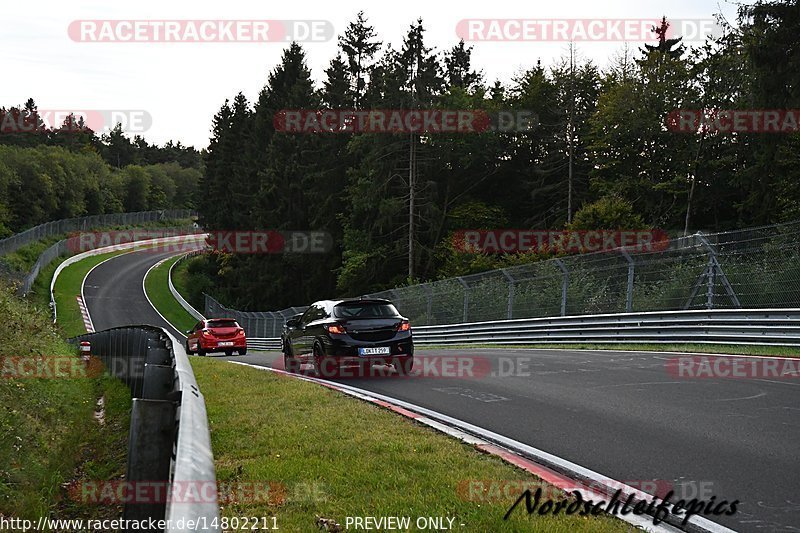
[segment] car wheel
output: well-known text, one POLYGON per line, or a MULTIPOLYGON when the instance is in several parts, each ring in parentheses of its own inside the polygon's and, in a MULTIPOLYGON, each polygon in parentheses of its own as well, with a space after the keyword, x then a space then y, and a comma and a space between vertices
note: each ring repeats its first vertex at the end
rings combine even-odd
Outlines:
POLYGON ((284 353, 284 367, 285 371, 292 373, 297 373, 300 369, 300 363, 293 357, 284 353))
POLYGON ((206 356, 206 351, 200 348, 199 347, 196 353, 196 354, 201 357, 206 356))
POLYGON ((334 360, 325 356, 323 349, 319 345, 315 345, 313 349, 313 361, 314 369, 318 377, 333 377, 335 368, 334 360))
POLYGON ((247 350, 246 348, 244 349, 238 350, 238 355, 243 356, 247 354, 247 350))
POLYGON ((408 357, 395 358, 392 364, 397 372, 401 375, 410 375, 413 368, 414 359, 413 356, 406 356, 408 357))
POLYGON ((225 350, 225 356, 229 357, 233 356, 233 351, 231 350, 225 350))

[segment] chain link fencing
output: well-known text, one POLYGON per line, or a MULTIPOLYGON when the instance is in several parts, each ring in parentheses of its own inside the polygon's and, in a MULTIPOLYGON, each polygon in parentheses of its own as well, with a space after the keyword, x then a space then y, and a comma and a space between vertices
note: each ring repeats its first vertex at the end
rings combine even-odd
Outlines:
POLYGON ((65 234, 70 232, 85 231, 95 228, 114 226, 137 225, 153 222, 184 219, 194 216, 196 212, 185 209, 178 210, 163 210, 123 213, 113 213, 74 218, 64 219, 44 223, 4 239, 0 240, 0 256, 13 252, 22 247, 34 242, 51 237, 65 234))
MULTIPOLYGON (((800 307, 800 221, 791 223, 712 234, 698 234, 673 239, 666 249, 658 251, 637 251, 621 248, 611 251, 567 256, 465 276, 381 291, 363 296, 389 299, 416 326, 544 317, 614 313, 698 309, 781 308, 800 307)), ((251 337, 274 337, 279 335, 285 320, 306 308, 297 307, 271 312, 244 312, 227 308, 210 296, 205 295, 205 316, 224 316, 237 319, 251 337)))
MULTIPOLYGON (((88 231, 110 226, 142 225, 148 223, 188 219, 196 215, 195 211, 182 209, 180 210, 166 210, 126 213, 118 213, 60 220, 40 225, 0 241, 0 256, 13 252, 24 246, 49 237, 80 231, 88 231)), ((17 287, 17 295, 24 296, 29 293, 40 272, 58 258, 71 253, 69 239, 62 239, 43 251, 27 274, 23 275, 10 269, 0 260, 0 274, 17 287)), ((180 228, 173 228, 173 231, 188 233, 197 231, 192 225, 180 228)))

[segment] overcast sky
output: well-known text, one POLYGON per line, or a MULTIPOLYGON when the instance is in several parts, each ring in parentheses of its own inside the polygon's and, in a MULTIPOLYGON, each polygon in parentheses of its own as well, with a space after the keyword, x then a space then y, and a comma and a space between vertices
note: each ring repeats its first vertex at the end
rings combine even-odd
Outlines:
MULTIPOLYGON (((525 2, 510 0, 444 2, 432 0, 405 0, 398 2, 315 1, 259 2, 245 0, 205 1, 173 1, 157 0, 78 2, 74 1, 28 1, 3 4, 3 27, 0 39, 3 73, 1 106, 19 105, 32 96, 40 109, 145 110, 152 118, 152 126, 143 134, 148 141, 162 143, 171 138, 201 148, 208 144, 211 118, 225 100, 240 91, 253 101, 280 57, 286 42, 246 43, 75 42, 67 31, 75 20, 173 20, 177 19, 312 20, 327 21, 338 35, 362 8, 382 41, 399 47, 410 23, 422 16, 428 45, 441 52, 459 42, 455 26, 463 19, 651 19, 665 15, 674 19, 709 20, 716 13, 723 13, 730 22, 736 22, 736 5, 712 0, 629 0, 609 2, 569 0, 525 2)), ((552 65, 567 52, 567 42, 484 42, 473 42, 473 63, 490 83, 497 79, 504 81, 541 60, 544 65, 552 65)), ((336 38, 323 42, 303 42, 314 77, 319 82, 330 59, 337 53, 336 38)), ((579 56, 603 65, 624 46, 623 42, 577 42, 579 56)), ((641 42, 630 42, 631 48, 641 46, 641 42)))

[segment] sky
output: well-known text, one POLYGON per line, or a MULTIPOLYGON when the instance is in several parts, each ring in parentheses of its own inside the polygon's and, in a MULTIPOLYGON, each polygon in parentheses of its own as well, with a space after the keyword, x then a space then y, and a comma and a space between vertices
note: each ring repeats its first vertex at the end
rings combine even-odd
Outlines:
MULTIPOLYGON (((0 106, 10 107, 34 98, 40 110, 97 110, 129 122, 130 131, 140 132, 148 141, 162 144, 170 139, 200 148, 208 145, 212 118, 224 101, 241 91, 252 103, 266 82, 268 74, 278 63, 286 43, 282 38, 269 42, 89 42, 90 35, 100 39, 101 22, 81 40, 79 21, 132 20, 150 21, 197 20, 243 20, 247 21, 314 20, 338 36, 362 9, 384 43, 399 47, 411 23, 421 16, 426 30, 426 43, 440 53, 458 43, 457 26, 463 19, 561 21, 580 20, 584 28, 593 20, 604 25, 589 28, 600 33, 620 19, 657 19, 662 16, 687 21, 685 28, 706 28, 717 12, 735 24, 737 6, 730 2, 707 0, 677 0, 670 2, 647 0, 623 0, 604 2, 589 0, 532 1, 508 0, 444 2, 425 0, 373 3, 349 0, 327 1, 260 2, 243 0, 208 1, 160 0, 67 2, 31 0, 4 5, 0 44, 3 72, 0 106)), ((503 40, 471 42, 474 67, 483 72, 486 82, 506 81, 540 61, 546 66, 554 65, 569 52, 566 40, 539 40, 503 40)), ((329 62, 337 54, 337 39, 302 42, 314 79, 319 83, 329 62)), ((623 40, 575 42, 579 58, 604 66, 625 47, 623 40)), ((501 35, 513 38, 516 26, 496 22, 505 30, 501 35)), ((643 43, 630 41, 628 46, 635 50, 643 43)), ((493 27, 484 22, 485 34, 493 27)), ((121 28, 115 35, 125 36, 121 28)))

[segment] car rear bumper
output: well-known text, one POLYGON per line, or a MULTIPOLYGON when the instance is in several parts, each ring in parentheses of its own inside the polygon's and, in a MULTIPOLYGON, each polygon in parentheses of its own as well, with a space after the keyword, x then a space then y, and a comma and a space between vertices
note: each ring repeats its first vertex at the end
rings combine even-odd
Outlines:
POLYGON ((324 343, 325 355, 339 359, 351 359, 355 361, 367 361, 373 359, 377 360, 381 359, 413 356, 414 348, 412 337, 410 335, 404 338, 380 342, 362 342, 350 340, 328 339, 324 343), (388 348, 389 354, 359 355, 359 348, 388 348))
POLYGON ((246 349, 247 346, 246 339, 200 339, 199 344, 200 348, 207 351, 212 350, 217 350, 221 351, 228 350, 233 350, 246 349), (234 344, 228 345, 220 344, 222 343, 231 342, 234 344))

